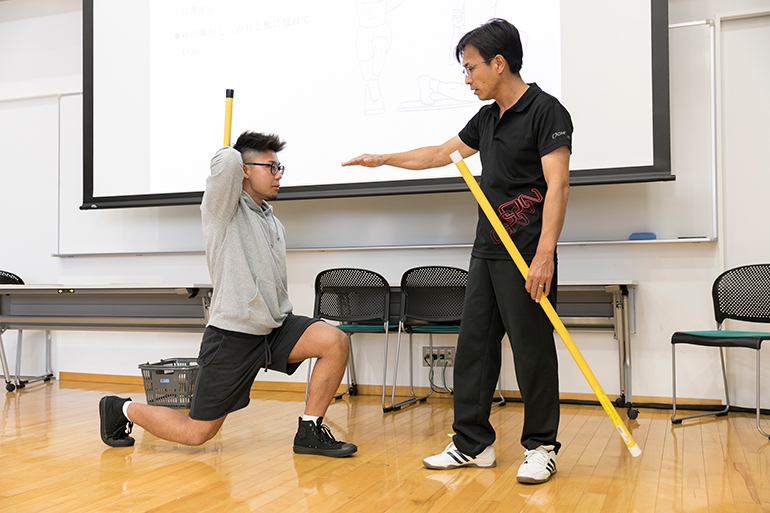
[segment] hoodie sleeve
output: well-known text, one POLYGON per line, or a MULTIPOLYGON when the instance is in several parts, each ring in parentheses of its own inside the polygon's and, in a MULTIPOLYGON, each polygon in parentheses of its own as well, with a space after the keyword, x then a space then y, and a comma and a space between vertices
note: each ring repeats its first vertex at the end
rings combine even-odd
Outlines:
POLYGON ((226 147, 217 151, 211 161, 211 175, 207 178, 205 191, 200 208, 213 217, 225 222, 229 221, 235 214, 240 198, 244 174, 242 156, 238 151, 230 147, 226 147))

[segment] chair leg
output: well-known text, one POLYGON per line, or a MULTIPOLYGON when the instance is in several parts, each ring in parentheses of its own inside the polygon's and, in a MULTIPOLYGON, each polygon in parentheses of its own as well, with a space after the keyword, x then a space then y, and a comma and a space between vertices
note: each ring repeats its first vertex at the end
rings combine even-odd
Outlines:
POLYGON ((757 349, 756 352, 756 425, 759 432, 764 436, 770 438, 770 434, 766 433, 760 426, 760 372, 760 349, 757 349))
POLYGON ((355 368, 354 361, 353 346, 352 341, 352 334, 348 334, 349 342, 349 389, 348 393, 351 395, 357 395, 357 381, 355 368))
POLYGON ((23 330, 18 330, 17 343, 16 363, 15 374, 15 383, 17 388, 24 388, 27 382, 23 382, 20 375, 21 371, 22 350, 23 334, 23 330))
POLYGON ((14 380, 16 388, 25 388, 26 385, 42 381, 47 382, 54 378, 51 363, 51 330, 45 330, 46 342, 46 353, 45 357, 46 361, 45 366, 46 366, 45 373, 37 376, 28 376, 22 377, 21 373, 22 361, 23 330, 18 330, 17 348, 16 359, 16 364, 14 380))
MULTIPOLYGON (((382 406, 383 412, 386 412, 385 400, 386 388, 387 367, 388 359, 388 327, 389 329, 388 322, 384 323, 385 340, 384 344, 385 344, 384 350, 383 367, 382 394, 382 406)), ((395 389, 395 382, 394 387, 395 389)))
POLYGON ((724 354, 724 349, 720 347, 720 354, 722 374, 724 392, 725 394, 726 408, 722 414, 726 415, 729 409, 731 403, 730 399, 726 375, 726 368, 724 354))
MULTIPOLYGON (((413 338, 411 332, 409 335, 409 383, 410 393, 414 398, 416 395, 414 391, 413 380, 414 375, 413 362, 413 338)), ((430 343, 431 354, 432 352, 432 337, 430 343)))
POLYGON ((398 363, 400 354, 400 349, 401 335, 403 331, 403 323, 399 322, 399 328, 397 338, 397 343, 395 356, 394 365, 393 379, 391 389, 391 402, 390 406, 382 407, 384 412, 394 411, 396 406, 395 401, 396 380, 397 380, 398 363))
POLYGON ((52 335, 50 330, 46 330, 46 375, 52 377, 53 377, 52 360, 51 348, 52 346, 52 335))
POLYGON ((726 371, 724 353, 724 348, 719 347, 724 392, 726 405, 724 409, 714 412, 709 412, 676 418, 676 376, 675 353, 675 344, 672 344, 672 403, 673 409, 671 419, 672 424, 679 424, 684 420, 712 415, 721 416, 728 414, 730 407, 730 403, 729 394, 726 376, 726 371))
POLYGON ((675 344, 672 344, 672 411, 671 422, 675 424, 676 410, 676 367, 675 358, 676 360, 675 351, 675 344))
POLYGON ((498 391, 500 399, 500 400, 493 403, 492 405, 493 407, 498 406, 502 407, 506 404, 506 400, 503 395, 501 387, 501 377, 499 377, 498 382, 498 391))
POLYGON ((15 390, 15 385, 12 381, 7 362, 6 355, 4 350, 4 346, 2 340, 2 334, 5 330, 0 330, 0 362, 4 376, 6 384, 6 390, 10 392, 15 390))
MULTIPOLYGON (((400 350, 400 346, 401 334, 403 330, 403 324, 400 322, 397 344, 392 387, 391 401, 391 405, 383 408, 384 412, 396 411, 401 409, 401 407, 418 402, 425 401, 433 392, 432 387, 428 394, 422 397, 417 397, 413 389, 413 353, 412 334, 410 333, 409 341, 410 383, 410 387, 411 397, 401 402, 395 403, 395 394, 397 379, 398 362, 400 350)), ((431 345, 432 347, 432 338, 431 345)))

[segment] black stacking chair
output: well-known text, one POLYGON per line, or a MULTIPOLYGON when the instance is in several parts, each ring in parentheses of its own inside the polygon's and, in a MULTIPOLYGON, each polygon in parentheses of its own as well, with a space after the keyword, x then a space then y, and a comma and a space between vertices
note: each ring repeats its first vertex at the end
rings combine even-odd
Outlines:
POLYGON ((401 277, 401 300, 399 320, 399 328, 392 388, 391 405, 385 408, 386 411, 394 411, 413 403, 425 401, 433 392, 433 386, 427 395, 418 398, 414 392, 413 383, 413 352, 412 335, 417 334, 429 334, 430 354, 433 354, 433 334, 458 334, 462 315, 468 272, 455 267, 437 266, 424 266, 407 270, 401 277), (404 332, 409 334, 409 365, 411 398, 395 404, 395 390, 397 381, 398 365, 401 337, 404 332))
MULTIPOLYGON (((5 332, 5 328, 0 324, 0 362, 6 384, 6 390, 11 391, 15 390, 15 385, 11 379, 1 334, 5 332)), ((24 281, 18 276, 7 271, 0 270, 0 284, 9 285, 23 285, 24 281)))
MULTIPOLYGON (((337 400, 347 393, 354 397, 357 393, 353 352, 352 336, 357 333, 385 333, 383 371, 382 405, 385 409, 385 384, 387 368, 388 340, 388 331, 397 328, 397 324, 390 322, 390 286, 383 276, 370 270, 351 268, 337 268, 323 271, 317 275, 315 283, 315 305, 313 314, 315 318, 332 320, 340 323, 337 327, 347 334, 350 346, 350 354, 348 360, 348 388, 342 393, 335 396, 337 400)), ((308 386, 311 370, 309 366, 308 373, 308 386)))
POLYGON ((770 340, 770 333, 749 331, 732 331, 722 330, 722 323, 727 319, 763 323, 770 323, 770 264, 757 264, 734 268, 724 272, 715 280, 712 289, 712 294, 717 330, 707 331, 675 332, 672 337, 672 366, 673 410, 671 418, 672 423, 677 424, 684 420, 709 415, 728 415, 730 404, 725 366, 724 348, 748 348, 756 351, 756 427, 762 435, 770 437, 760 426, 760 355, 761 345, 764 340, 770 340), (720 355, 726 407, 721 410, 676 418, 676 347, 679 343, 719 348, 720 355))

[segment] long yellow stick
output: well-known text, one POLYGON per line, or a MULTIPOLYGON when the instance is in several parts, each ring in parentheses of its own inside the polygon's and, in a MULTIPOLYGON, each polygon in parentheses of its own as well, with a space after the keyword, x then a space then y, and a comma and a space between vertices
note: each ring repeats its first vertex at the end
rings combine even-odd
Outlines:
MULTIPOLYGON (((567 348, 612 422, 633 457, 641 455, 641 450, 632 437, 626 426, 622 422, 617 412, 606 395, 563 324, 547 297, 543 293, 539 303, 567 348)), ((526 281, 528 275, 529 268, 496 214, 483 192, 465 164, 458 150, 449 155, 460 171, 469 188, 526 281)))
POLYGON ((226 89, 226 108, 225 117, 224 140, 224 147, 230 146, 231 142, 231 134, 232 112, 234 90, 230 89, 226 89))

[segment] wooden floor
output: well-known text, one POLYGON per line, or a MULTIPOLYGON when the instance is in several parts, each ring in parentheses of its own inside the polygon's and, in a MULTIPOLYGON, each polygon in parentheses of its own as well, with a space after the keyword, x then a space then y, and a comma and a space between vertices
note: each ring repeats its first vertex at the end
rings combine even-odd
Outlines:
POLYGON ((644 454, 632 459, 601 407, 563 405, 557 474, 545 485, 520 485, 514 479, 524 454, 519 439, 523 415, 520 403, 493 409, 492 420, 497 430, 497 468, 433 471, 422 468, 421 459, 446 447, 452 418, 451 401, 440 397, 395 413, 383 414, 377 396, 346 397, 332 404, 325 419, 337 438, 356 443, 360 450, 353 458, 337 459, 292 454, 291 445, 304 395, 290 392, 260 392, 253 394, 251 406, 228 417, 219 435, 201 447, 187 447, 163 441, 135 428, 136 446, 129 448, 108 448, 100 442, 97 404, 101 395, 118 393, 145 402, 142 388, 131 385, 103 385, 56 381, 5 394, 0 421, 0 512, 245 512, 410 511, 665 512, 755 512, 770 510, 770 465, 767 441, 756 432, 751 415, 738 414, 672 427, 669 420, 670 411, 642 409, 638 419, 626 422, 644 454))

